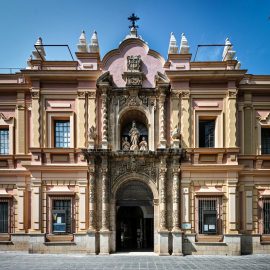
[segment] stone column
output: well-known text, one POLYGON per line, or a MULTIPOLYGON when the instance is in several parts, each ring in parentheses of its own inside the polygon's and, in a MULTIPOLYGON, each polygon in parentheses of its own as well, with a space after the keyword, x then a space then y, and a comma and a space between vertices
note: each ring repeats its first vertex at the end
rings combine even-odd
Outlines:
POLYGON ((107 98, 108 100, 107 93, 107 89, 106 87, 102 87, 101 102, 101 121, 102 121, 101 125, 102 149, 107 149, 108 147, 108 123, 107 106, 107 98))
POLYGON ((101 178, 102 184, 102 196, 101 200, 102 202, 101 227, 100 234, 100 254, 109 254, 110 252, 110 235, 111 233, 109 227, 109 202, 108 181, 108 169, 107 160, 103 157, 102 164, 101 172, 102 174, 102 180, 101 178))
POLYGON ((169 249, 168 243, 168 237, 169 233, 167 229, 167 221, 166 200, 166 173, 167 171, 166 160, 165 158, 161 158, 160 166, 159 171, 159 221, 160 219, 159 228, 159 255, 168 255, 168 247, 169 249))
POLYGON ((186 232, 190 233, 191 231, 190 217, 189 212, 190 208, 189 201, 190 200, 189 195, 190 190, 189 189, 189 180, 185 181, 183 178, 181 181, 182 188, 181 186, 182 202, 182 223, 184 224, 184 228, 182 225, 183 230, 186 232))
POLYGON ((32 101, 31 120, 31 134, 32 134, 31 138, 30 147, 40 148, 40 129, 41 125, 40 112, 40 92, 39 87, 32 87, 31 90, 32 101))
POLYGON ((165 117, 165 109, 164 111, 165 100, 166 96, 164 92, 161 92, 159 96, 158 104, 159 112, 159 141, 158 148, 166 148, 166 134, 165 117))
POLYGON ((185 90, 181 91, 181 142, 182 148, 186 148, 190 147, 190 91, 188 90, 185 90))
POLYGON ((26 120, 25 111, 26 107, 25 106, 25 94, 23 93, 18 92, 17 95, 16 117, 16 141, 15 139, 16 145, 16 154, 25 154, 26 152, 26 140, 25 136, 26 130, 26 123, 25 118, 26 120))
POLYGON ((76 123, 77 128, 76 129, 77 134, 76 139, 77 137, 77 143, 76 147, 78 148, 82 148, 86 147, 86 116, 85 103, 86 92, 81 90, 80 89, 77 93, 76 107, 77 119, 76 123))
POLYGON ((229 82, 229 87, 231 87, 231 89, 228 90, 227 101, 227 105, 226 124, 227 122, 226 128, 226 132, 225 130, 226 136, 226 147, 230 148, 235 147, 236 147, 236 118, 237 120, 236 113, 236 102, 237 90, 235 87, 235 84, 234 81, 232 86, 229 82), (234 88, 232 88, 233 87, 234 85, 234 88))
MULTIPOLYGON (((175 166, 172 168, 173 178, 173 227, 172 231, 173 241, 173 255, 182 255, 182 233, 180 229, 180 213, 179 209, 180 195, 179 197, 180 190, 179 171, 179 166, 175 166)), ((175 158, 174 163, 178 164, 175 158)))
POLYGON ((21 232, 25 232, 25 225, 24 221, 25 215, 25 178, 23 177, 19 177, 17 178, 22 178, 20 183, 17 184, 17 219, 16 232, 23 233, 21 232))

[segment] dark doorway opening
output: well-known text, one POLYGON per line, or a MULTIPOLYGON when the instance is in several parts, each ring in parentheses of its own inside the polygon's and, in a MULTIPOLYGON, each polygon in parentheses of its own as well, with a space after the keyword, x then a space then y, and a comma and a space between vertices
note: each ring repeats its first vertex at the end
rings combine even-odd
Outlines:
POLYGON ((116 245, 117 251, 153 251, 154 245, 154 241, 153 237, 154 233, 154 222, 153 218, 145 218, 141 207, 137 206, 120 206, 117 212, 116 241, 116 245))

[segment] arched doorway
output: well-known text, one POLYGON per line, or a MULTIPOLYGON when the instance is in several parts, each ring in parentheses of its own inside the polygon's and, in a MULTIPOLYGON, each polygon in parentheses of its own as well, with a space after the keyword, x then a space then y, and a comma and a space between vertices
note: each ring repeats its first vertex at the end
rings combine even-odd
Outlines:
POLYGON ((117 210, 116 219, 116 251, 129 251, 133 250, 148 251, 153 251, 154 245, 154 219, 153 196, 152 192, 146 184, 142 182, 133 180, 121 186, 116 195, 116 206, 117 210))

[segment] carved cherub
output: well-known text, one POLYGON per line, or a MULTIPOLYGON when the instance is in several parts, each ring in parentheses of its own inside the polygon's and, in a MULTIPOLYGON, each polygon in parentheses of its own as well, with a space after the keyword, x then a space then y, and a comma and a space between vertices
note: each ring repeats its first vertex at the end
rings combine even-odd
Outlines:
POLYGON ((129 144, 128 139, 126 136, 124 139, 123 137, 122 146, 122 150, 127 151, 131 150, 130 149, 130 142, 129 144))
POLYGON ((144 136, 143 138, 142 136, 142 140, 139 144, 139 150, 144 151, 148 150, 148 146, 146 141, 144 136))

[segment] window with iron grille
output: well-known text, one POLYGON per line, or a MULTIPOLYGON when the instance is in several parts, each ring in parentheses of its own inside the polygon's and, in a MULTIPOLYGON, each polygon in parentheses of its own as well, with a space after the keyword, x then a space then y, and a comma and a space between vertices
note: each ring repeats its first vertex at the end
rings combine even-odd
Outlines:
POLYGON ((68 120, 55 120, 54 123, 54 132, 55 136, 54 137, 55 147, 62 148, 66 148, 70 147, 70 121, 68 120))
POLYGON ((0 154, 4 155, 9 154, 9 130, 7 129, 0 129, 0 154))
POLYGON ((266 234, 270 234, 270 199, 267 199, 263 200, 263 233, 266 234))
POLYGON ((0 202, 0 233, 9 233, 9 205, 8 201, 2 200, 0 202))
POLYGON ((270 128, 261 128, 261 154, 270 154, 270 128))
POLYGON ((53 199, 52 202, 52 233, 57 234, 65 234, 72 233, 72 200, 70 199, 53 199))
POLYGON ((200 119, 199 122, 199 147, 214 147, 215 141, 215 120, 204 120, 200 119))
POLYGON ((203 198, 198 198, 198 226, 199 234, 219 234, 220 232, 219 227, 219 218, 220 214, 219 207, 219 199, 221 198, 215 197, 201 197, 203 198))

